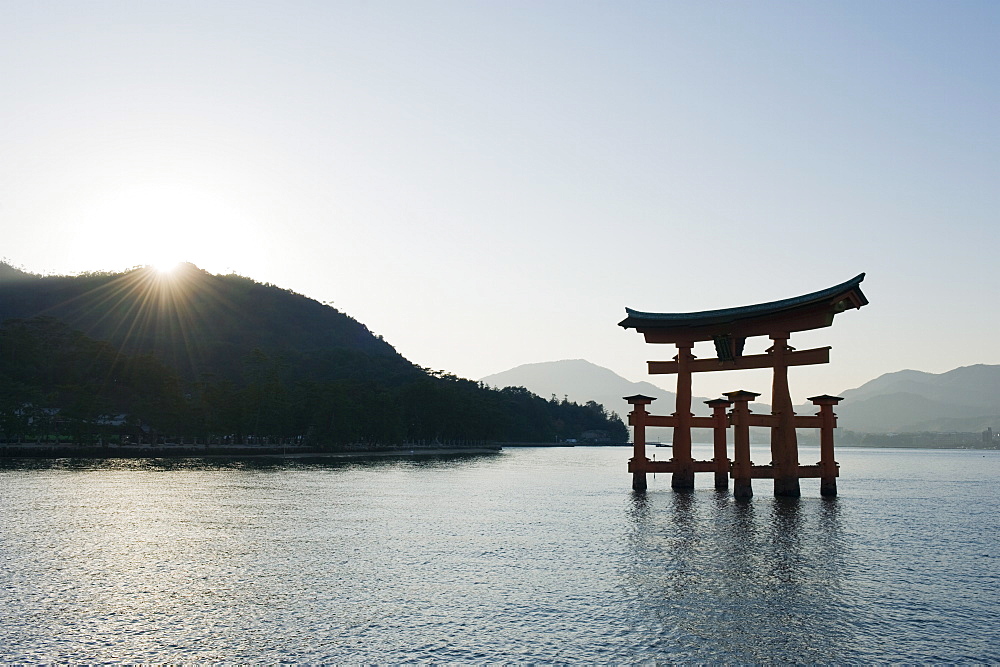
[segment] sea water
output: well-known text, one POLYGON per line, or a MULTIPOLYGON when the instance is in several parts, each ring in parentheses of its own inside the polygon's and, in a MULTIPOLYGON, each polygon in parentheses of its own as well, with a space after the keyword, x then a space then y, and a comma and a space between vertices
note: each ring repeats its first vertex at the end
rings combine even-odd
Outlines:
MULTIPOLYGON (((666 474, 651 478, 647 494, 631 492, 627 448, 514 448, 492 456, 343 462, 319 459, 10 461, 0 463, 0 662, 539 662, 543 663, 702 662, 773 663, 915 662, 1000 663, 1000 563, 998 553, 1000 451, 838 449, 840 497, 820 499, 817 480, 803 480, 801 499, 775 499, 769 480, 754 480, 755 497, 746 502, 712 489, 713 475, 699 475, 694 492, 673 492, 666 474)), ((802 448, 802 463, 818 460, 818 450, 802 448)), ((710 459, 710 446, 698 446, 696 456, 710 459)))

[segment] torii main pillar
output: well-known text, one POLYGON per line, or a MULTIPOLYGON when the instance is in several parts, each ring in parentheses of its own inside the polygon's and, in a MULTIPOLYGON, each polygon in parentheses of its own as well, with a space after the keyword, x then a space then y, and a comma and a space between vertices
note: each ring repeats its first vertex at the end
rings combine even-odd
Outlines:
POLYGON ((691 363, 694 359, 692 352, 693 342, 684 341, 676 343, 678 352, 675 358, 678 366, 675 416, 677 422, 673 429, 673 457, 676 467, 671 479, 671 487, 677 489, 693 489, 695 479, 692 454, 691 424, 692 392, 691 363))
POLYGON ((774 468, 774 492, 776 496, 787 496, 798 497, 800 493, 798 470, 799 465, 793 406, 788 384, 788 370, 787 353, 794 351, 787 343, 789 336, 786 332, 769 335, 774 344, 766 351, 772 358, 773 377, 771 398, 772 414, 775 418, 775 425, 771 427, 771 444, 772 464, 774 468))

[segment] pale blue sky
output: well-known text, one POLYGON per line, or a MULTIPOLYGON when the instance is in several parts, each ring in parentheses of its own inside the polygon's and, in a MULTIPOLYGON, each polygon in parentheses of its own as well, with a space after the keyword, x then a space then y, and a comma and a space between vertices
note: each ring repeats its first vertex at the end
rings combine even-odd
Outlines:
MULTIPOLYGON (((529 362, 583 357, 633 379, 645 379, 645 361, 675 354, 616 326, 626 306, 651 311, 701 310, 778 299, 824 288, 865 271, 870 307, 840 315, 834 328, 792 337, 795 347, 834 345, 832 365, 792 370, 794 398, 843 391, 885 372, 908 368, 937 372, 972 363, 1000 363, 995 261, 1000 205, 1000 3, 988 2, 185 2, 0 2, 0 256, 37 273, 117 269, 175 257, 218 273, 230 270, 332 303, 382 335, 414 363, 475 378, 529 362)), ((694 390, 704 396, 738 388, 767 391, 767 374, 699 375, 694 390)))

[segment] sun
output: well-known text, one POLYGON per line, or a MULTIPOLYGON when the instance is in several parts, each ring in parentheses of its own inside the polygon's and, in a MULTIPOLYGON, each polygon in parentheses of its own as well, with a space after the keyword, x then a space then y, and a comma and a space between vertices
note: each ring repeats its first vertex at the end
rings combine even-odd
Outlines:
POLYGON ((169 276, 177 272, 182 263, 180 260, 156 260, 150 265, 156 273, 164 277, 169 276))
POLYGON ((105 268, 150 267, 163 276, 174 274, 180 265, 189 262, 203 269, 218 272, 224 270, 234 259, 251 256, 262 246, 253 243, 246 215, 220 193, 195 184, 173 183, 121 184, 121 186, 97 196, 90 202, 74 227, 80 249, 97 264, 105 268))

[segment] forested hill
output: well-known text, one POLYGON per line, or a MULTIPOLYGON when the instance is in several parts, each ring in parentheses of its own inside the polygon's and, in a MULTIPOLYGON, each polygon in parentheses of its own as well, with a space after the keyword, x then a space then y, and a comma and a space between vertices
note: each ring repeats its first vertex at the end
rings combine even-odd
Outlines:
POLYGON ((552 441, 604 431, 612 441, 625 442, 628 433, 621 421, 598 405, 544 400, 519 387, 498 391, 443 372, 431 372, 409 362, 363 324, 329 306, 290 291, 234 275, 216 276, 188 264, 167 275, 145 267, 121 273, 98 273, 75 276, 35 276, 0 263, 0 438, 38 437, 39 429, 58 427, 80 440, 115 437, 124 429, 135 433, 213 437, 224 435, 306 439, 318 446, 436 440, 552 441))
POLYGON ((412 376, 418 370, 360 322, 332 308, 293 292, 235 275, 213 275, 186 263, 167 275, 148 267, 121 273, 95 273, 71 277, 59 276, 37 277, 9 268, 0 272, 0 321, 46 316, 54 318, 94 339, 105 341, 124 353, 153 353, 186 380, 198 380, 209 374, 217 379, 239 381, 243 373, 243 361, 253 349, 277 356, 298 378, 319 380, 370 376, 377 365, 377 376, 386 381, 397 375, 412 376))

